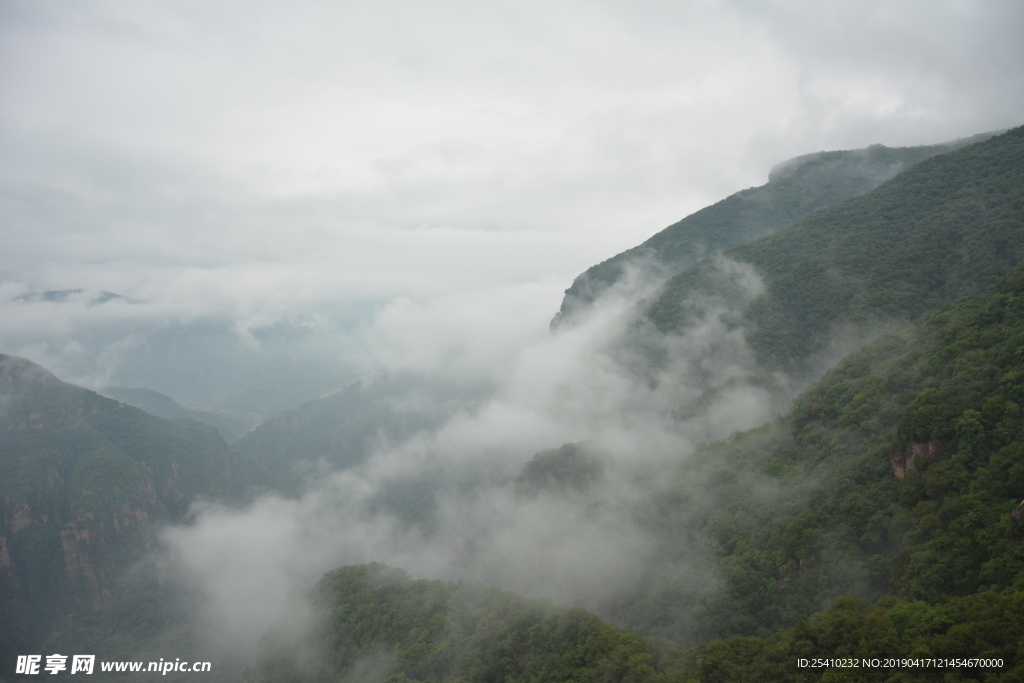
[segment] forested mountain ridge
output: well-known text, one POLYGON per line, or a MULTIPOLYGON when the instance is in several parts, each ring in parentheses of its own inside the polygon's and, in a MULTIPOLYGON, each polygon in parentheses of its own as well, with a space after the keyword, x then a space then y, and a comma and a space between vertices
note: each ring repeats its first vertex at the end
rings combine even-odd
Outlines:
MULTIPOLYGON (((568 498, 621 517, 657 544, 637 589, 614 589, 597 607, 616 627, 586 612, 538 603, 482 587, 417 580, 378 564, 330 571, 312 593, 312 603, 325 607, 323 627, 307 645, 327 659, 303 659, 268 637, 246 680, 357 680, 418 681, 491 680, 730 681, 823 680, 822 671, 797 671, 796 656, 908 654, 1000 656, 1009 664, 992 676, 1020 680, 1024 640, 1024 264, 1024 128, 922 162, 878 187, 692 268, 674 278, 655 300, 638 307, 667 338, 686 328, 693 293, 727 299, 716 270, 723 261, 746 264, 765 287, 734 319, 765 367, 798 372, 840 325, 889 324, 889 332, 847 357, 800 395, 784 415, 764 427, 698 448, 646 496, 608 506, 597 497, 610 472, 598 443, 568 444, 538 453, 507 486, 519 507, 568 498)), ((117 573, 148 554, 156 525, 179 521, 197 496, 238 501, 253 483, 296 494, 321 461, 338 470, 361 463, 379 446, 440 426, 468 398, 407 377, 360 385, 277 416, 229 449, 211 428, 189 421, 166 421, 62 382, 29 361, 0 355, 0 643, 0 664, 38 644, 123 658, 168 647, 195 660, 206 645, 195 622, 201 596, 173 596, 156 572, 139 571, 112 588, 117 573)), ((901 672, 892 680, 931 680, 935 671, 901 672)), ((432 496, 435 483, 425 476, 414 481, 432 496)), ((855 680, 888 680, 889 670, 855 680)), ((226 667, 218 674, 228 680, 243 675, 226 667)), ((955 681, 972 674, 946 672, 955 681)))
POLYGON ((267 474, 276 489, 293 493, 299 491, 309 476, 324 463, 335 469, 344 469, 364 462, 377 447, 409 437, 421 430, 438 426, 466 400, 447 387, 423 383, 411 377, 381 377, 367 384, 358 382, 335 394, 306 403, 270 418, 232 445, 241 458, 267 474))
POLYGON ((317 640, 324 657, 304 666, 294 649, 265 649, 261 663, 248 673, 248 682, 267 682, 356 680, 401 682, 428 681, 591 681, 603 683, 662 681, 674 649, 618 629, 587 612, 524 599, 513 594, 468 584, 412 579, 403 571, 378 564, 343 567, 325 575, 313 590, 316 603, 322 606, 323 622, 317 640))
MULTIPOLYGON (((766 368, 801 372, 803 362, 829 341, 845 298, 855 303, 860 268, 867 272, 906 251, 908 260, 880 282, 891 289, 872 288, 862 307, 849 311, 851 325, 915 317, 955 297, 982 292, 1024 254, 1024 212, 1020 198, 1024 181, 1024 163, 1019 130, 976 144, 896 149, 877 147, 851 152, 820 153, 781 164, 769 185, 734 196, 660 233, 636 250, 655 249, 661 259, 680 264, 704 254, 697 242, 755 238, 742 224, 757 232, 769 225, 776 234, 724 252, 729 259, 751 263, 766 282, 768 291, 742 312, 749 324, 748 341, 766 368), (982 192, 988 208, 933 236, 927 226, 915 232, 907 228, 947 213, 973 191, 982 192), (950 285, 934 293, 914 279, 922 275, 930 282, 941 278, 950 285), (833 205, 794 225, 790 224, 822 204, 833 205), (869 189, 910 164, 911 169, 873 190, 869 189), (833 299, 804 305, 804 300, 831 294, 833 299), (865 194, 843 202, 854 189, 865 194), (838 284, 831 281, 840 270, 844 273, 838 284), (909 201, 924 196, 924 207, 909 201), (835 251, 845 250, 842 259, 835 260, 835 251), (881 217, 872 224, 864 217, 881 217), (960 150, 935 156, 957 146, 960 150)), ((358 385, 274 417, 233 445, 241 455, 269 471, 280 489, 297 491, 317 461, 347 468, 363 461, 374 448, 440 422, 452 412, 433 399, 421 400, 413 411, 404 396, 432 392, 400 378, 358 385)), ((686 299, 696 292, 723 296, 716 259, 708 259, 670 279, 653 301, 640 304, 657 327, 670 333, 686 326, 686 299)), ((614 280, 626 259, 641 253, 633 249, 596 268, 614 280)))
POLYGON ((227 442, 231 443, 250 431, 250 423, 236 416, 221 412, 191 409, 181 405, 169 396, 146 388, 104 387, 98 393, 123 403, 137 407, 153 415, 166 419, 191 419, 213 426, 227 442))
MULTIPOLYGON (((839 327, 867 329, 888 322, 913 319, 958 297, 979 295, 1024 257, 1024 128, 1017 128, 979 143, 923 161, 871 191, 820 211, 777 233, 723 252, 724 259, 750 265, 763 282, 764 292, 748 303, 739 304, 748 343, 763 368, 798 373, 807 372, 807 363, 830 344, 839 327)), ((646 307, 646 316, 664 333, 685 329, 691 314, 687 302, 695 296, 721 296, 720 260, 708 259, 672 278, 646 307)))
POLYGON ((552 321, 553 329, 583 311, 599 296, 622 278, 630 264, 648 271, 659 270, 667 278, 695 264, 709 254, 771 234, 818 210, 866 192, 920 161, 989 138, 993 133, 985 133, 944 144, 894 149, 877 144, 865 149, 814 153, 785 161, 773 167, 766 185, 744 190, 686 217, 656 234, 641 244, 593 266, 577 277, 566 291, 559 311, 552 321))
MULTIPOLYGON (((315 591, 315 603, 324 606, 324 625, 316 640, 327 659, 308 669, 288 650, 269 648, 248 680, 335 680, 349 676, 394 681, 503 680, 778 681, 836 680, 828 670, 797 668, 797 657, 981 657, 1003 662, 989 670, 886 667, 843 674, 858 681, 1017 680, 1024 672, 1024 355, 1024 262, 983 296, 962 299, 870 344, 843 361, 797 399, 791 411, 770 425, 703 448, 681 464, 674 480, 633 512, 661 540, 663 556, 630 601, 618 597, 601 609, 641 638, 581 611, 556 608, 480 587, 411 580, 401 572, 378 565, 345 568, 327 574, 315 591), (666 636, 690 651, 645 636, 666 636)), ((579 487, 592 471, 576 445, 538 454, 515 485, 579 487)))
POLYGON ((145 556, 153 548, 155 524, 182 519, 195 498, 238 499, 248 478, 214 428, 194 421, 167 421, 60 380, 41 367, 22 358, 0 355, 0 624, 0 660, 5 668, 27 645, 44 639, 55 620, 74 611, 97 612, 110 603, 112 585, 122 571, 145 556))
POLYGON ((834 611, 764 642, 749 640, 704 646, 703 662, 735 660, 766 667, 800 651, 796 641, 812 641, 831 629, 829 653, 875 655, 884 648, 902 652, 1017 655, 1024 632, 1024 290, 1024 267, 1021 263, 988 295, 960 300, 905 329, 883 337, 848 357, 798 398, 789 413, 770 425, 705 447, 681 465, 676 483, 652 498, 642 515, 663 540, 664 560, 622 616, 632 630, 666 636, 684 645, 735 635, 767 637, 798 625, 840 597, 834 611), (693 566, 702 553, 712 566, 693 566), (717 584, 693 579, 716 575, 717 584), (861 638, 875 628, 874 640, 861 638))

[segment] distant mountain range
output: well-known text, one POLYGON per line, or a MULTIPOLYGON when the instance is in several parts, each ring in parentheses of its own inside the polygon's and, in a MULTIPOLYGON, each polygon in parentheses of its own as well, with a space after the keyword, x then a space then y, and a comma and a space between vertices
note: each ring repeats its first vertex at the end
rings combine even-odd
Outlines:
POLYGON ((214 427, 228 443, 232 443, 250 431, 255 425, 243 419, 227 413, 189 409, 181 405, 171 397, 149 389, 141 388, 105 387, 99 391, 102 395, 141 409, 153 415, 166 419, 194 419, 214 427))
POLYGON ((70 289, 66 290, 52 290, 41 292, 33 292, 16 297, 15 301, 38 302, 42 301, 53 302, 64 302, 77 297, 91 305, 98 305, 113 300, 119 300, 130 301, 127 297, 106 291, 88 291, 81 289, 70 289))

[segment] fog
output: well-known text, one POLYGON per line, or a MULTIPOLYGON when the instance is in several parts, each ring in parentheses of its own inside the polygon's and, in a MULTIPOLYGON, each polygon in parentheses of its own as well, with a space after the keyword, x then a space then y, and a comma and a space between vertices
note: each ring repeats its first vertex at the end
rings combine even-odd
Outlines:
MULTIPOLYGON (((210 640, 248 652, 280 618, 294 625, 309 612, 302 593, 330 568, 378 560, 405 569, 415 577, 473 581, 531 596, 594 609, 637 588, 656 549, 655 539, 636 522, 636 506, 666 481, 695 445, 763 424, 786 405, 786 382, 773 392, 747 381, 758 372, 740 329, 729 323, 763 287, 751 267, 722 259, 716 265, 722 279, 734 284, 730 299, 700 295, 686 302, 693 314, 683 333, 664 335, 639 323, 634 302, 659 283, 636 268, 573 327, 532 340, 502 343, 503 326, 478 320, 494 338, 470 338, 471 346, 492 349, 489 355, 469 356, 460 369, 466 385, 494 387, 481 401, 452 415, 441 427, 381 446, 363 466, 326 474, 322 468, 297 498, 266 495, 243 509, 198 504, 191 524, 166 530, 163 538, 178 568, 203 595, 210 640), (515 481, 534 453, 576 441, 600 466, 589 484, 524 491, 515 481)), ((421 374, 451 376, 450 359, 433 346, 446 335, 462 338, 463 317, 430 310, 435 337, 425 339, 421 355, 395 351, 425 312, 398 305, 387 323, 372 331, 383 354, 381 364, 421 374)), ((463 301, 459 311, 474 310, 463 301)))
MULTIPOLYGON (((29 358, 82 385, 147 386, 199 408, 216 408, 224 394, 264 385, 306 382, 291 404, 325 395, 364 371, 360 332, 400 300, 426 308, 481 292, 534 297, 535 317, 551 316, 573 276, 711 202, 764 181, 773 165, 792 156, 829 149, 926 144, 1018 124, 1024 93, 1019 77, 1021 8, 1015 3, 662 3, 490 3, 486 8, 446 2, 381 4, 152 2, 35 3, 14 0, 0 7, 0 96, 0 350, 29 358), (17 299, 26 293, 78 289, 127 297, 98 305, 17 299)), ((531 316, 518 327, 537 334, 531 316)))
MULTIPOLYGON (((715 263, 730 296, 691 298, 687 328, 665 336, 635 316, 664 274, 642 261, 589 311, 554 333, 547 326, 575 275, 734 191, 761 184, 779 161, 823 150, 934 143, 1021 124, 1024 5, 962 2, 457 3, 8 2, 0 12, 0 352, 24 356, 79 385, 149 387, 195 407, 266 417, 360 381, 408 375, 464 395, 439 426, 400 439, 384 434, 366 463, 340 472, 314 463, 315 476, 299 497, 262 496, 240 510, 198 502, 191 523, 163 531, 168 565, 204 596, 203 623, 218 644, 244 654, 281 618, 298 625, 310 614, 301 596, 324 571, 345 564, 381 560, 421 577, 465 579, 591 609, 636 587, 657 548, 635 517, 637 506, 700 444, 760 425, 782 411, 806 378, 763 377, 734 318, 763 285, 751 268, 722 259, 715 263), (515 481, 535 453, 580 442, 602 470, 585 488, 524 494, 515 481)), ((840 334, 824 368, 850 341, 840 334)))

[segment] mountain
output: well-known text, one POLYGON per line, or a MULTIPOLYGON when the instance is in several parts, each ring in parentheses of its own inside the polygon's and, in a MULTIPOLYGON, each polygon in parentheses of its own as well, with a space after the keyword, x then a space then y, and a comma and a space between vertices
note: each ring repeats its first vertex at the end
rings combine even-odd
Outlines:
MULTIPOLYGON (((765 427, 706 446, 680 465, 674 479, 632 512, 661 541, 662 555, 631 600, 618 597, 601 609, 628 627, 623 631, 586 612, 524 600, 510 594, 471 585, 412 580, 401 571, 378 565, 347 567, 328 573, 314 590, 311 601, 322 609, 322 627, 300 645, 268 635, 249 680, 508 680, 829 681, 828 669, 797 669, 797 659, 824 655, 870 659, 892 656, 994 658, 1003 663, 986 673, 1008 681, 1024 674, 1019 648, 1024 632, 1024 413, 1024 262, 984 296, 959 301, 880 338, 851 355, 800 396, 787 414, 765 427), (652 636, 663 636, 692 649, 685 652, 652 636)), ((577 489, 592 471, 585 447, 568 445, 542 453, 527 464, 515 486, 577 489)), ((856 681, 936 681, 936 669, 883 666, 857 674, 856 681)), ((973 680, 971 669, 950 667, 944 680, 973 680)))
MULTIPOLYGON (((876 146, 863 150, 812 154, 785 162, 774 168, 767 186, 746 190, 701 211, 654 236, 647 242, 587 271, 570 287, 557 320, 565 320, 622 276, 624 265, 658 262, 661 269, 680 270, 698 261, 704 254, 775 231, 777 238, 796 228, 792 223, 821 207, 840 204, 849 197, 867 192, 869 206, 879 199, 869 191, 901 171, 976 140, 992 137, 987 134, 949 144, 897 149, 876 146)), ((320 460, 334 467, 347 467, 363 461, 376 446, 409 436, 418 430, 438 425, 459 406, 459 398, 436 403, 438 387, 421 387, 408 377, 379 380, 366 385, 357 384, 323 399, 312 401, 273 417, 234 444, 240 454, 272 473, 280 489, 297 490, 304 478, 320 460)), ((716 262, 707 258, 668 282, 654 302, 646 302, 648 314, 658 327, 671 332, 683 324, 677 319, 687 296, 701 288, 719 291, 722 283, 707 276, 716 262)), ((854 215, 844 223, 853 232, 858 217, 854 215)), ((939 304, 941 298, 918 307, 923 310, 939 304)), ((979 284, 978 292, 994 280, 990 278, 979 284)), ((871 258, 874 243, 863 250, 871 258)), ((1006 182, 1013 183, 1017 176, 1007 176, 1006 182)))
MULTIPOLYGON (((471 584, 411 579, 404 571, 378 564, 345 567, 326 574, 311 593, 321 612, 315 634, 298 646, 288 632, 267 634, 258 663, 245 671, 247 683, 345 680, 401 683, 419 681, 575 681, 671 683, 751 681, 756 683, 835 680, 882 681, 937 681, 936 668, 881 664, 873 669, 853 671, 854 677, 836 678, 834 668, 799 668, 797 659, 823 656, 853 659, 859 664, 897 652, 920 658, 976 656, 1002 662, 986 670, 1009 682, 1024 673, 1024 665, 1015 664, 1017 643, 1024 634, 1024 620, 1018 619, 1022 602, 988 597, 974 601, 960 599, 933 611, 919 603, 889 602, 871 609, 853 599, 841 599, 826 612, 767 641, 740 637, 708 643, 686 653, 666 641, 638 636, 612 626, 584 610, 559 607, 471 584)), ((964 667, 945 667, 943 680, 975 680, 964 667)))
MULTIPOLYGON (((800 656, 985 656, 1004 660, 998 670, 876 668, 851 674, 851 680, 1021 680, 1024 673, 1024 173, 1024 128, 924 159, 855 197, 845 198, 683 269, 637 307, 624 344, 683 339, 704 310, 713 309, 749 348, 753 368, 770 378, 788 374, 809 384, 777 418, 760 428, 701 446, 627 499, 599 499, 618 472, 597 443, 568 444, 538 453, 514 479, 486 484, 509 489, 512 514, 527 514, 532 503, 568 502, 576 512, 622 523, 651 542, 654 556, 624 589, 595 600, 596 615, 467 584, 420 581, 380 564, 345 567, 326 574, 309 596, 322 619, 311 634, 282 628, 268 633, 244 677, 248 681, 348 680, 415 681, 482 680, 810 681, 843 679, 842 671, 797 668, 800 656), (855 347, 825 372, 829 349, 855 347)), ((238 501, 256 482, 294 494, 314 473, 363 463, 377 447, 441 425, 470 401, 457 388, 411 377, 382 378, 284 412, 228 448, 212 428, 190 420, 167 421, 62 382, 29 361, 0 356, 0 493, 4 505, 0 553, 0 623, 4 662, 49 635, 54 652, 89 642, 101 653, 184 652, 197 611, 171 599, 149 551, 154 526, 179 520, 196 496, 238 501)), ((385 493, 383 503, 399 522, 422 517, 435 485, 428 476, 385 493)), ((827 153, 777 168, 769 183, 776 198, 789 178, 809 183, 816 164, 854 165, 849 153, 827 153)), ((430 525, 418 525, 416 538, 429 541, 430 525)))
MULTIPOLYGON (((1024 346, 1024 262, 983 297, 963 299, 853 353, 800 396, 789 413, 767 426, 703 448, 681 465, 673 483, 651 498, 639 514, 661 541, 662 560, 619 616, 630 629, 692 645, 716 638, 747 635, 772 641, 741 641, 765 663, 780 652, 770 648, 820 630, 837 629, 829 654, 920 652, 1014 656, 1024 633, 1024 346), (834 603, 829 614, 813 615, 834 603), (859 636, 874 631, 871 641, 859 636)), ((705 646, 704 657, 746 658, 737 642, 705 646)))
POLYGON ((422 430, 437 426, 473 399, 455 388, 409 376, 380 377, 366 385, 358 381, 342 391, 322 399, 311 401, 272 417, 233 445, 239 456, 266 471, 279 490, 298 491, 306 478, 324 463, 333 468, 342 469, 359 464, 367 459, 375 448, 400 441, 422 430))
POLYGON ((938 606, 889 599, 871 607, 853 598, 840 598, 827 610, 790 629, 766 639, 737 637, 709 642, 684 654, 674 668, 679 681, 730 681, 815 683, 819 681, 851 680, 867 683, 957 681, 1020 681, 1024 676, 1019 644, 1024 636, 1024 595, 1011 595, 988 593, 950 600, 938 606), (828 660, 812 667, 815 658, 828 660))
POLYGON ((924 160, 873 190, 820 211, 777 233, 724 251, 671 278, 646 307, 646 316, 662 332, 680 332, 697 317, 692 302, 711 299, 735 310, 749 346, 763 368, 805 375, 835 339, 897 321, 911 320, 958 297, 980 295, 1024 257, 1024 128, 1017 128, 985 141, 924 160), (737 271, 760 281, 762 292, 737 284, 737 271))
POLYGON ((585 444, 567 443, 557 449, 549 449, 536 454, 524 467, 513 483, 517 494, 527 496, 535 495, 541 491, 562 492, 569 490, 585 491, 591 483, 602 476, 602 464, 600 456, 585 444))
POLYGON ((646 275, 666 279, 690 267, 708 255, 773 233, 818 210, 867 192, 923 160, 991 137, 994 133, 986 133, 944 144, 906 148, 889 148, 876 144, 865 149, 808 154, 778 164, 770 171, 768 184, 739 192, 711 206, 704 208, 659 232, 643 243, 590 268, 575 279, 566 291, 559 311, 552 321, 552 329, 582 313, 599 296, 624 278, 631 267, 644 271, 646 275))
POLYGON ((564 608, 473 585, 411 579, 403 571, 378 564, 347 567, 325 574, 314 590, 316 602, 322 606, 323 623, 316 640, 323 657, 304 664, 293 647, 265 647, 262 661, 250 681, 293 681, 366 680, 399 682, 428 681, 545 681, 645 682, 661 680, 673 649, 612 627, 584 610, 564 608))
POLYGON ((106 291, 88 291, 81 289, 71 289, 69 290, 53 290, 41 292, 33 292, 16 297, 14 301, 37 302, 62 302, 76 300, 91 305, 99 305, 112 300, 121 300, 125 302, 132 302, 127 297, 106 291))
POLYGON ((245 420, 226 413, 185 408, 171 397, 149 389, 141 388, 105 387, 99 391, 100 394, 143 410, 153 415, 166 419, 193 419, 214 427, 227 442, 231 443, 251 431, 252 425, 245 420))
POLYGON ((351 374, 321 370, 314 376, 298 376, 287 379, 283 377, 275 381, 254 383, 245 388, 231 391, 220 390, 196 398, 197 403, 213 413, 226 415, 244 420, 249 426, 247 432, 268 418, 299 406, 337 393, 353 383, 354 378, 351 374))
POLYGON ((14 656, 42 642, 58 619, 72 613, 96 613, 111 603, 111 591, 122 572, 149 554, 159 525, 183 520, 191 502, 199 498, 237 500, 245 492, 247 463, 239 463, 214 428, 191 420, 165 420, 62 381, 43 368, 22 358, 0 354, 0 627, 0 665, 6 668, 14 656))

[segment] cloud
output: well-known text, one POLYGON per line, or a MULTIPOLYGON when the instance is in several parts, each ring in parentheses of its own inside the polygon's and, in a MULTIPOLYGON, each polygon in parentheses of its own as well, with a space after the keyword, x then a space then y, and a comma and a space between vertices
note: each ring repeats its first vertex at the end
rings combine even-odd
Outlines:
MULTIPOLYGON (((642 269, 574 328, 550 337, 546 325, 573 276, 699 208, 766 179, 769 168, 786 158, 823 149, 930 143, 1018 124, 1024 101, 1024 46, 1016 35, 1024 10, 1016 3, 947 2, 744 3, 241 3, 161 2, 50 4, 11 0, 0 5, 0 349, 28 357, 79 383, 147 386, 206 405, 227 391, 298 378, 410 373, 437 377, 488 397, 452 415, 443 427, 382 449, 363 469, 337 475, 299 501, 264 499, 245 512, 204 507, 194 528, 170 530, 166 540, 209 593, 227 632, 246 642, 292 601, 294 592, 334 564, 382 558, 425 576, 465 577, 586 605, 597 593, 627 588, 650 549, 648 540, 618 511, 696 443, 759 424, 779 409, 779 395, 744 381, 755 369, 740 332, 727 323, 736 301, 692 300, 693 325, 679 338, 632 327, 641 355, 620 344, 633 303, 658 281, 642 269), (582 440, 598 443, 609 462, 605 480, 581 498, 520 500, 507 487, 524 462, 539 449, 582 440), (24 295, 67 288, 125 296, 99 304, 88 296, 49 301, 24 295), (409 526, 394 501, 429 509, 434 527, 409 526), (259 594, 268 601, 259 610, 244 598, 259 594)), ((757 292, 757 275, 723 261, 743 294, 757 292)))
MULTIPOLYGON (((682 334, 665 335, 637 323, 634 302, 661 282, 636 268, 575 324, 553 335, 525 336, 509 330, 508 317, 477 316, 479 301, 494 301, 494 295, 421 307, 399 302, 376 319, 379 326, 366 331, 383 367, 464 387, 488 387, 470 400, 458 402, 444 423, 402 440, 381 439, 380 446, 361 466, 332 473, 321 467, 307 490, 295 500, 268 495, 242 510, 200 504, 190 525, 169 528, 162 537, 178 567, 206 597, 203 619, 226 647, 250 652, 261 635, 281 618, 299 626, 310 613, 300 596, 326 570, 340 565, 381 561, 404 568, 417 577, 468 580, 596 610, 636 589, 648 574, 658 550, 656 539, 634 519, 636 508, 699 443, 759 425, 785 407, 786 391, 770 392, 747 381, 758 371, 740 330, 729 322, 764 286, 751 267, 722 259, 714 265, 721 280, 732 285, 731 297, 695 295, 689 300, 690 322, 682 334), (522 495, 513 481, 536 451, 574 441, 600 463, 601 473, 586 486, 522 495), (467 339, 466 318, 478 323, 467 339)), ((511 312, 517 300, 512 296, 499 310, 511 312)), ((413 397, 395 395, 395 410, 413 397)))
MULTIPOLYGON (((635 244, 686 214, 742 188, 762 183, 772 165, 790 156, 825 149, 934 142, 1021 123, 1023 51, 1014 33, 1023 11, 1013 3, 558 3, 294 3, 98 2, 76 6, 13 1, 0 6, 0 278, 14 288, 105 290, 145 304, 133 307, 10 309, 17 331, 0 333, 0 349, 53 363, 70 378, 83 380, 107 372, 88 363, 133 333, 156 346, 169 346, 166 330, 192 329, 197 357, 245 356, 260 367, 249 375, 273 374, 285 354, 268 354, 260 332, 319 322, 321 348, 334 344, 346 358, 362 329, 404 301, 425 307, 480 292, 567 285, 583 269, 635 244), (202 341, 212 327, 227 331, 214 343, 202 341)), ((201 396, 202 371, 156 377, 129 352, 113 371, 120 381, 201 396)))

